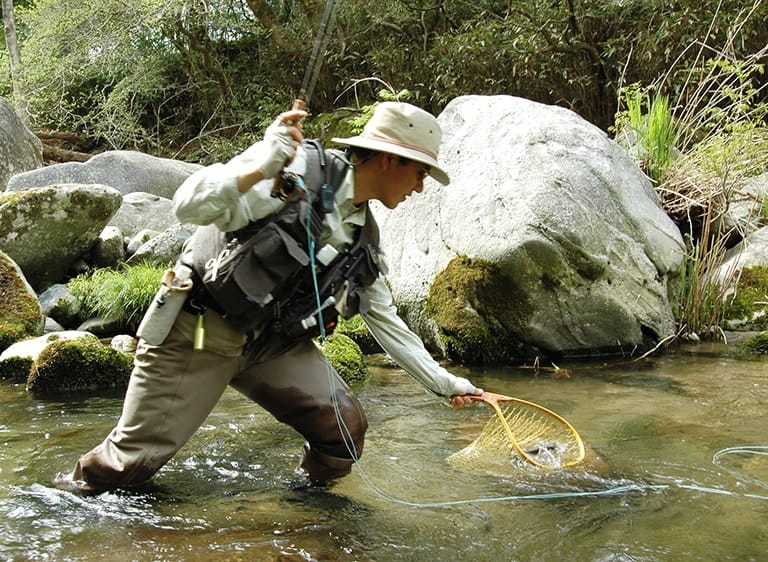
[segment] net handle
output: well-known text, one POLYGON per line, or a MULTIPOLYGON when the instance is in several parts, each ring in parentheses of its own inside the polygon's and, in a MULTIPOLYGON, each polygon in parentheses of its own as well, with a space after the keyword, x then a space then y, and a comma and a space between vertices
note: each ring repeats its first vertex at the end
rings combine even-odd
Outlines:
POLYGON ((576 443, 579 451, 576 459, 567 462, 563 466, 568 467, 577 464, 583 460, 585 456, 585 448, 582 439, 573 425, 569 423, 566 419, 553 411, 541 405, 522 399, 485 391, 481 396, 470 396, 472 400, 486 403, 494 409, 516 451, 529 463, 541 467, 547 466, 538 462, 529 455, 520 447, 511 430, 499 406, 499 402, 513 402, 536 409, 549 416, 555 419, 566 427, 576 443))

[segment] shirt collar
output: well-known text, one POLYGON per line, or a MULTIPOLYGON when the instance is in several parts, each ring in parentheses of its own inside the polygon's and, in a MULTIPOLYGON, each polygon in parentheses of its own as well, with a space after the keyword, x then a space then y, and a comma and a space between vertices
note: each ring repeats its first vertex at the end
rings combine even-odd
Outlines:
POLYGON ((361 226, 366 223, 367 209, 367 205, 365 204, 358 206, 354 204, 354 170, 351 166, 336 192, 335 199, 340 217, 343 222, 355 224, 361 226))

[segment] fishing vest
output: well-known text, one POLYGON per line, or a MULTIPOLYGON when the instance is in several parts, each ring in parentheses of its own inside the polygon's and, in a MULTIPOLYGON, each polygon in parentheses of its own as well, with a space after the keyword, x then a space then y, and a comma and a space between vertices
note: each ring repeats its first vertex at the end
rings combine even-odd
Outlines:
POLYGON ((316 249, 316 242, 325 221, 325 215, 333 210, 335 194, 349 167, 349 162, 339 154, 325 151, 317 141, 305 140, 303 144, 306 154, 307 168, 303 181, 303 197, 289 197, 281 209, 234 232, 224 233, 214 225, 199 226, 190 240, 193 263, 187 264, 194 270, 197 284, 192 299, 219 312, 235 328, 245 333, 259 334, 270 328, 293 340, 333 332, 340 310, 346 318, 368 310, 368 304, 358 293, 359 288, 373 284, 381 271, 378 228, 369 210, 364 226, 358 228, 354 242, 340 252, 329 245, 316 249))

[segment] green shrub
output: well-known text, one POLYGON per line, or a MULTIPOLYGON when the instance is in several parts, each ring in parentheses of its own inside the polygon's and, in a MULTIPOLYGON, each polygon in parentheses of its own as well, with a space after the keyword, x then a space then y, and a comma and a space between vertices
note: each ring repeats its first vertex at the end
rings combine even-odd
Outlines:
POLYGON ((620 94, 627 108, 625 112, 620 112, 617 116, 617 128, 627 127, 632 131, 636 144, 635 153, 641 167, 656 185, 663 182, 675 155, 677 136, 668 97, 657 92, 651 99, 650 92, 651 88, 642 88, 637 83, 621 90, 620 94))

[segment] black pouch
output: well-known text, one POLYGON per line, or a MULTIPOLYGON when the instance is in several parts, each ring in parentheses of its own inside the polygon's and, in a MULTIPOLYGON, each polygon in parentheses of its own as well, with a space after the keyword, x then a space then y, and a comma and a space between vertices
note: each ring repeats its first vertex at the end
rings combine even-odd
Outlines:
POLYGON ((288 285, 289 281, 310 263, 308 253, 277 223, 269 223, 241 244, 236 238, 229 241, 216 256, 205 263, 201 277, 205 290, 223 312, 223 316, 236 328, 245 332, 261 330, 274 318, 273 306, 280 290, 288 285))
POLYGON ((317 298, 313 293, 293 301, 289 309, 281 313, 279 318, 274 325, 274 330, 289 339, 302 339, 318 337, 322 334, 329 335, 333 333, 338 321, 339 314, 335 306, 335 302, 331 296, 322 303, 318 312, 317 298))

